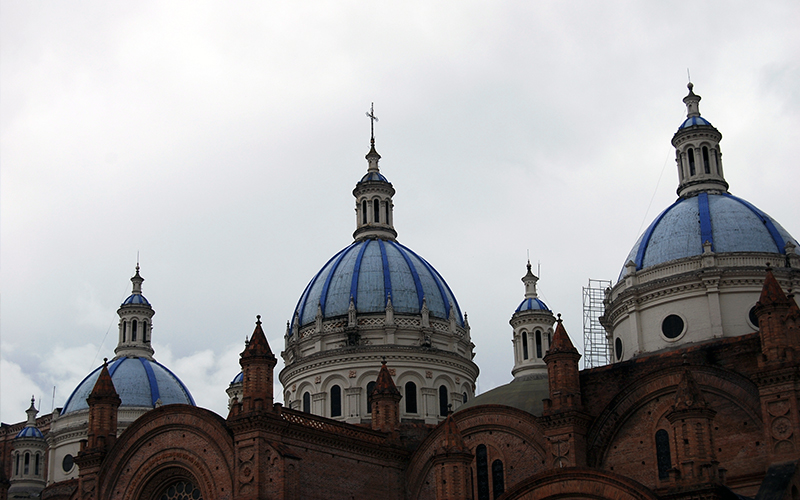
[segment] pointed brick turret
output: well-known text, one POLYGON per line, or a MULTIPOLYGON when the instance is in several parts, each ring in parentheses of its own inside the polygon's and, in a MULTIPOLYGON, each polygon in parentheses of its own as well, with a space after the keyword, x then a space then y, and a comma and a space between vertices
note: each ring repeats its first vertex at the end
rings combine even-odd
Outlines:
POLYGON ((550 393, 549 404, 547 409, 552 412, 569 409, 577 409, 582 406, 581 400, 578 362, 581 356, 571 341, 563 325, 560 314, 558 314, 557 325, 550 348, 544 358, 545 363, 547 364, 550 393))
POLYGON ((100 467, 106 454, 116 441, 117 423, 117 411, 121 403, 121 399, 115 389, 108 368, 106 359, 92 391, 87 399, 89 407, 88 428, 87 440, 81 441, 81 450, 75 458, 75 462, 79 468, 79 488, 81 500, 94 500, 96 496, 96 489, 100 467))
POLYGON ((116 440, 117 424, 117 409, 122 402, 114 386, 108 368, 107 359, 106 359, 92 391, 87 399, 89 406, 88 439, 86 449, 108 450, 116 440))
POLYGON ((671 423, 675 442, 683 444, 675 447, 676 455, 674 462, 677 474, 674 479, 683 484, 696 484, 710 482, 719 482, 721 478, 715 454, 713 435, 715 411, 710 408, 688 368, 683 373, 676 392, 675 401, 670 412, 666 414, 667 420, 671 423))
POLYGON ((372 416, 371 425, 373 429, 385 432, 395 432, 399 425, 399 402, 402 396, 396 386, 386 365, 386 361, 383 359, 381 368, 376 381, 375 387, 368 396, 371 400, 372 416))
POLYGON ((549 398, 544 400, 543 422, 550 452, 554 458, 552 463, 552 467, 585 466, 587 462, 587 451, 586 436, 590 419, 583 409, 578 363, 581 356, 569 338, 559 314, 556 328, 550 348, 543 359, 547 366, 549 389, 549 398))
POLYGON ((242 400, 240 409, 237 404, 232 407, 232 412, 237 411, 246 412, 273 409, 273 373, 277 360, 271 349, 261 326, 260 314, 256 322, 256 326, 250 340, 246 345, 245 349, 240 356, 240 364, 243 373, 242 386, 242 400))
POLYGON ((442 430, 441 445, 437 450, 433 458, 433 467, 435 471, 436 483, 436 500, 466 500, 471 492, 469 487, 470 467, 473 457, 465 445, 463 438, 451 413, 440 425, 442 430))
POLYGON ((763 358, 759 361, 763 364, 780 363, 797 359, 800 348, 800 340, 797 328, 800 312, 794 298, 787 297, 777 281, 771 269, 768 268, 760 297, 753 311, 758 319, 763 358))

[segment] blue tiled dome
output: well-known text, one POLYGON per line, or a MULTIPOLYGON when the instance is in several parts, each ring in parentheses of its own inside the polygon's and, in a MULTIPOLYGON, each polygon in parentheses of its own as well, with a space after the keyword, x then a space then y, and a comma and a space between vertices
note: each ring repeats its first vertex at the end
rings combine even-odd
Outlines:
POLYGON ((127 298, 126 298, 122 305, 145 305, 150 306, 149 301, 141 294, 136 293, 131 295, 127 298))
POLYGON ((376 181, 389 182, 388 179, 379 172, 368 172, 363 176, 359 182, 360 183, 371 181, 376 181))
POLYGON ((531 310, 539 310, 543 311, 552 312, 546 305, 543 301, 537 298, 526 298, 520 304, 515 311, 516 312, 531 310))
MULTIPOLYGON (((160 399, 162 404, 185 404, 196 405, 188 389, 171 371, 159 363, 144 358, 122 357, 115 360, 109 364, 109 371, 115 388, 121 400, 121 407, 154 407, 160 399)), ((62 415, 88 408, 87 399, 93 389, 101 370, 102 366, 96 369, 85 378, 71 394, 61 413, 62 415)))
POLYGON ((42 438, 44 437, 42 433, 38 428, 31 426, 25 426, 16 436, 16 438, 42 438))
POLYGON ((240 371, 234 378, 231 382, 230 384, 235 384, 243 382, 243 372, 240 371))
POLYGON ((704 118, 700 116, 690 116, 692 117, 687 117, 685 121, 680 125, 678 130, 700 125, 708 126, 712 126, 710 122, 704 118))
MULTIPOLYGON (((696 196, 680 199, 659 215, 640 237, 630 252, 625 262, 634 261, 638 270, 673 260, 700 255, 703 251, 703 244, 706 240, 712 244, 712 251, 719 253, 740 252, 758 252, 784 254, 786 241, 798 242, 784 228, 768 215, 746 201, 729 194, 711 194, 702 192, 696 196)), ((625 275, 624 266, 620 278, 625 275)))
POLYGON ((299 318, 301 326, 314 322, 320 304, 324 319, 347 315, 351 296, 358 313, 379 313, 385 311, 387 299, 390 295, 394 311, 399 314, 420 314, 424 297, 431 316, 448 320, 451 302, 455 308, 459 326, 463 326, 463 316, 454 295, 440 274, 426 261, 411 250, 395 241, 376 239, 368 239, 354 242, 332 257, 309 283, 298 302, 295 312, 299 318))

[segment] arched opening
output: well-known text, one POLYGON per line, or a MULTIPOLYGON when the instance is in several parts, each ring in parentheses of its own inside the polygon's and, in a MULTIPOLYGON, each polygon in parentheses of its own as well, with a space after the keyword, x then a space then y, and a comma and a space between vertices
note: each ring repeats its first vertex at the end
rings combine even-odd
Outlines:
POLYGON ((15 453, 15 470, 14 474, 17 475, 19 475, 20 471, 20 455, 17 451, 17 453, 15 453))
POLYGON ((462 404, 466 404, 468 400, 468 396, 466 392, 465 392, 463 393, 462 394, 462 404))
POLYGON ((137 321, 135 318, 132 322, 131 341, 134 342, 137 340, 137 321))
POLYGON ((34 463, 34 475, 39 477, 40 473, 40 454, 36 452, 34 463))
POLYGON ((338 385, 334 385, 331 389, 330 393, 331 399, 330 409, 331 413, 331 417, 340 417, 342 414, 342 410, 341 387, 338 385))
POLYGON ((388 201, 384 204, 385 210, 385 214, 384 221, 387 225, 391 224, 389 215, 390 213, 390 206, 389 208, 390 203, 388 201))
POLYGON ((155 497, 159 500, 186 500, 190 499, 195 500, 201 500, 203 499, 201 490, 195 486, 191 480, 181 479, 163 488, 161 492, 155 497))
POLYGON ((379 200, 375 199, 373 202, 374 222, 379 224, 380 220, 380 209, 379 211, 380 205, 379 200))
POLYGON ((664 480, 669 478, 668 472, 671 467, 671 459, 669 443, 669 436, 667 430, 661 429, 655 433, 656 452, 658 475, 659 479, 664 480))
POLYGON ((362 224, 366 224, 367 222, 367 204, 366 200, 363 200, 361 205, 362 205, 361 211, 362 215, 362 224))
POLYGON ((147 321, 143 321, 142 334, 142 338, 145 343, 149 342, 148 333, 148 323, 147 321))
POLYGON ((406 413, 415 414, 417 413, 417 399, 416 386, 414 382, 409 381, 405 385, 405 394, 406 406, 405 404, 406 413))
POLYGON ((542 336, 540 331, 536 331, 535 334, 536 358, 542 358, 542 336))
POLYGON ((528 349, 528 338, 527 332, 522 331, 522 337, 523 359, 527 360, 529 356, 528 349))
POLYGON ((490 495, 488 471, 488 457, 486 445, 481 444, 476 447, 475 457, 476 455, 476 467, 477 489, 477 494, 478 500, 490 500, 490 495))
POLYGON ((501 460, 497 459, 492 462, 492 478, 493 494, 494 498, 497 498, 504 493, 504 481, 503 464, 501 460))
POLYGON ((310 394, 309 392, 305 392, 302 397, 302 411, 306 413, 311 413, 311 401, 310 394))
POLYGON ((689 148, 688 151, 688 157, 690 173, 690 176, 694 176, 696 174, 695 161, 694 151, 693 148, 689 148))
POLYGON ((127 322, 125 321, 123 321, 122 326, 122 342, 126 342, 127 328, 127 322))
POLYGON ((438 390, 439 400, 439 412, 440 416, 448 416, 448 392, 447 388, 443 385, 441 385, 438 390))
POLYGON ((30 453, 26 452, 24 455, 23 473, 24 475, 28 475, 29 474, 30 466, 30 453))
POLYGON ((702 151, 703 163, 704 167, 704 171, 706 174, 710 174, 710 165, 709 152, 708 147, 704 146, 703 145, 702 151))
POLYGON ((375 387, 376 383, 376 382, 372 381, 374 382, 369 382, 367 385, 367 413, 371 415, 372 409, 372 393, 375 387))

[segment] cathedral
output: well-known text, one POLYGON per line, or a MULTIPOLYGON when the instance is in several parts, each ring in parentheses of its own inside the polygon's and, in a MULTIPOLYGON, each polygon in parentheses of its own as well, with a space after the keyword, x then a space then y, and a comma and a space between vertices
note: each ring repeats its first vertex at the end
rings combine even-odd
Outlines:
POLYGON ((0 426, 0 499, 38 498, 54 500, 217 500, 295 499, 484 500, 592 498, 598 500, 800 500, 800 309, 791 291, 800 288, 800 250, 796 239, 765 212, 729 192, 723 169, 720 132, 699 112, 700 97, 689 83, 685 117, 672 138, 678 175, 677 200, 657 216, 622 259, 619 280, 606 290, 602 318, 610 356, 608 365, 579 370, 580 355, 559 316, 540 298, 530 262, 522 278, 521 302, 509 305, 513 381, 476 396, 477 367, 468 319, 443 276, 422 256, 399 242, 394 222, 393 185, 381 171, 373 132, 364 176, 355 184, 355 229, 352 243, 332 256, 310 280, 290 314, 280 352, 269 344, 259 316, 243 347, 227 391, 228 413, 223 416, 196 406, 188 386, 157 359, 152 344, 153 305, 145 298, 139 266, 135 268, 130 296, 119 306, 118 342, 113 356, 86 376, 61 408, 40 417, 33 399, 24 421, 0 426), (276 375, 284 392, 272 394, 276 375), (286 368, 275 374, 279 354, 286 368))

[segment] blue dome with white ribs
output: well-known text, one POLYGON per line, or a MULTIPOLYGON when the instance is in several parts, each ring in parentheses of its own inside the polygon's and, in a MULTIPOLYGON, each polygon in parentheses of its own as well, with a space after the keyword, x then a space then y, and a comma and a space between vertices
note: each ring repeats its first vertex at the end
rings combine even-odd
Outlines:
POLYGON ((44 438, 43 433, 36 427, 31 426, 27 426, 20 430, 16 437, 17 438, 44 438))
POLYGON ((711 123, 703 117, 699 116, 691 116, 686 118, 684 122, 679 126, 679 130, 688 128, 694 126, 707 126, 712 127, 711 123))
MULTIPOLYGON (((115 389, 121 400, 121 407, 147 407, 154 408, 159 400, 161 404, 183 404, 196 405, 188 389, 169 369, 155 361, 144 358, 128 357, 121 357, 109 363, 109 370, 115 389)), ((88 408, 87 399, 93 389, 101 370, 102 366, 96 369, 85 378, 71 394, 61 413, 63 415, 88 408)))
MULTIPOLYGON (((640 237, 630 252, 625 262, 633 261, 639 270, 677 259, 701 255, 705 241, 711 243, 711 250, 716 253, 749 252, 784 254, 786 242, 791 241, 797 249, 797 241, 775 220, 745 200, 728 194, 713 194, 702 192, 696 196, 681 198, 659 215, 640 237)), ((624 266, 620 278, 625 274, 624 266)))
POLYGON ((372 181, 384 182, 388 183, 389 182, 387 178, 379 172, 367 172, 361 179, 358 184, 372 181))
POLYGON ((123 305, 143 305, 150 306, 149 302, 144 296, 140 294, 135 293, 128 296, 122 304, 123 305))
POLYGON ((299 318, 299 326, 314 323, 319 306, 325 319, 348 315, 351 296, 357 313, 385 313, 387 301, 390 296, 394 312, 398 314, 420 314, 423 306, 423 297, 431 317, 449 319, 451 304, 455 309, 458 324, 463 327, 463 316, 454 295, 440 274, 425 260, 408 248, 395 241, 374 238, 356 241, 333 256, 308 284, 297 305, 292 321, 294 326, 295 318, 299 318))
POLYGON ((546 305, 543 301, 537 298, 525 298, 522 302, 517 308, 514 312, 529 311, 536 311, 538 310, 543 311, 552 312, 546 305))

